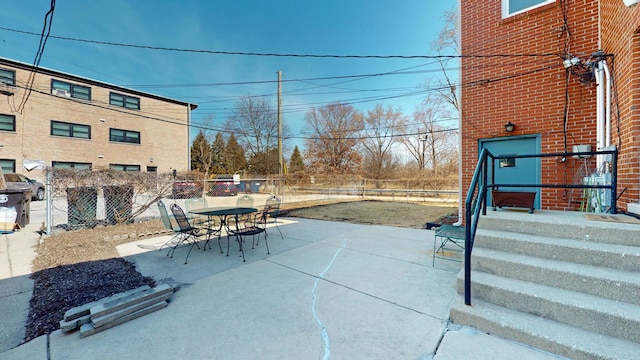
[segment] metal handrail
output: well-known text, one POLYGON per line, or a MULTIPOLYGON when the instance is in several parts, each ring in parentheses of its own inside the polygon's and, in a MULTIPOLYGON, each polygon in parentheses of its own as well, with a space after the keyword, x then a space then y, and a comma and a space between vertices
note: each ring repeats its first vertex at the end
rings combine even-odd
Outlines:
POLYGON ((465 289, 465 305, 471 305, 471 256, 480 214, 486 215, 486 196, 488 188, 495 189, 502 187, 543 188, 560 188, 607 189, 611 190, 611 206, 608 212, 617 213, 617 170, 618 150, 610 150, 591 152, 559 153, 520 155, 495 156, 488 149, 484 148, 481 152, 470 185, 465 202, 465 261, 464 265, 465 269, 464 285, 465 289), (611 155, 611 184, 607 185, 573 184, 501 184, 495 183, 495 159, 560 157, 565 159, 571 156, 583 157, 593 155, 611 155), (489 182, 489 159, 491 157, 491 181, 489 182))

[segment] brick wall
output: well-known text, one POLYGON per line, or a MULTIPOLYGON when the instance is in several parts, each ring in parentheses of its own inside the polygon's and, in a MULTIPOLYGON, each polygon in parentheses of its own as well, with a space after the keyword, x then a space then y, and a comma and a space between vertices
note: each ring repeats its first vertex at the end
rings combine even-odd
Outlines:
MULTIPOLYGON (((596 83, 582 84, 577 77, 567 73, 558 54, 570 53, 585 60, 598 49, 598 2, 589 0, 567 0, 566 12, 568 29, 564 26, 562 0, 506 19, 501 19, 501 0, 482 1, 461 0, 461 15, 462 55, 479 55, 485 57, 466 57, 462 59, 462 131, 463 153, 462 157, 463 189, 467 190, 477 161, 478 140, 482 139, 529 134, 540 134, 542 153, 569 151, 577 144, 590 144, 595 151, 596 134, 595 111, 596 83), (490 57, 497 54, 539 54, 548 56, 490 57), (516 124, 516 131, 506 134, 503 125, 509 121, 516 124), (567 120, 565 137, 565 91, 568 80, 567 120)), ((581 162, 573 159, 563 162, 548 158, 542 161, 542 183, 570 183, 579 178, 581 162)), ((575 207, 570 203, 571 193, 562 189, 542 189, 541 207, 551 209, 565 209, 575 207)), ((621 178, 626 178, 625 186, 633 187, 630 181, 635 177, 635 187, 625 196, 637 196, 637 161, 634 169, 628 168, 629 159, 619 165, 621 178)), ((621 124, 626 121, 626 127, 620 126, 626 137, 633 120, 621 113, 621 124)), ((636 135, 636 140, 629 139, 626 143, 627 151, 639 142, 636 135)), ((619 95, 629 94, 629 89, 618 86, 619 95)), ((596 165, 591 161, 587 164, 592 171, 596 165)), ((621 71, 622 64, 616 63, 617 70, 621 71)), ((634 125, 637 133, 637 118, 634 125)))
MULTIPOLYGON (((16 86, 11 88, 15 95, 0 101, 0 113, 16 116, 16 132, 2 132, 1 136, 0 159, 16 159, 16 172, 27 172, 23 168, 23 159, 36 160, 44 160, 47 166, 51 166, 53 161, 91 163, 94 168, 107 167, 111 164, 139 165, 142 172, 146 170, 147 166, 157 167, 159 172, 168 172, 173 168, 186 171, 189 167, 188 154, 189 143, 187 122, 188 116, 187 107, 184 103, 165 101, 160 98, 152 96, 146 97, 139 94, 131 94, 122 89, 114 90, 91 83, 84 83, 75 78, 69 79, 49 73, 40 73, 36 75, 31 94, 22 113, 16 112, 24 93, 24 88, 30 73, 28 70, 2 63, 0 68, 16 70, 16 86), (91 87, 91 102, 51 95, 51 78, 71 83, 91 87), (91 140, 50 136, 50 120, 87 125, 91 126, 91 140), (120 107, 109 105, 109 91, 140 97, 140 110, 130 110, 120 107), (140 132, 140 144, 109 142, 109 128, 140 132)), ((28 176, 42 179, 43 171, 28 176)))
POLYGON ((615 54, 614 67, 614 72, 618 93, 618 109, 614 109, 612 116, 612 143, 620 144, 619 168, 623 169, 619 173, 619 190, 627 189, 620 199, 619 204, 621 208, 626 208, 626 202, 640 202, 640 56, 640 4, 630 7, 622 6, 622 1, 612 0, 601 0, 602 24, 602 48, 607 52, 615 54), (619 110, 619 121, 615 110, 619 110))

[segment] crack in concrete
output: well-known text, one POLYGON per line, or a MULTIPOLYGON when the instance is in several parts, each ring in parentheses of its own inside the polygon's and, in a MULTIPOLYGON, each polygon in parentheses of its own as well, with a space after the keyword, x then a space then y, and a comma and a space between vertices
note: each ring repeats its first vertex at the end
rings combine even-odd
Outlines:
POLYGON ((313 286, 312 291, 313 302, 312 303, 312 311, 313 315, 321 329, 321 334, 324 341, 324 353, 323 360, 329 359, 331 351, 330 350, 330 340, 329 335, 327 330, 318 316, 316 310, 317 297, 315 292, 318 284, 321 279, 324 279, 324 274, 329 270, 336 259, 338 255, 342 250, 346 248, 347 241, 343 237, 343 245, 337 250, 332 259, 327 266, 322 272, 316 279, 313 286))

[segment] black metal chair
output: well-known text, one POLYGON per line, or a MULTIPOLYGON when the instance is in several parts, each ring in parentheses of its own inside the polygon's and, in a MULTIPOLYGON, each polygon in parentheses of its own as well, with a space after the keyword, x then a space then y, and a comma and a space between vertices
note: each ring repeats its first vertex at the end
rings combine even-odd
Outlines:
POLYGON ((278 226, 277 219, 279 217, 280 213, 281 200, 277 195, 272 195, 265 201, 265 206, 262 213, 263 218, 262 220, 266 227, 267 218, 271 217, 274 219, 274 223, 277 229, 280 234, 282 239, 284 238, 282 233, 278 226))
MULTIPOLYGON (((176 204, 172 204, 170 208, 178 225, 181 236, 180 239, 167 255, 172 257, 177 247, 184 243, 191 244, 189 251, 185 260, 185 264, 187 264, 188 258, 194 246, 199 248, 198 241, 198 237, 207 235, 207 241, 205 242, 204 249, 209 243, 211 234, 214 233, 213 229, 207 228, 201 228, 192 226, 181 207, 176 204)), ((219 240, 218 241, 221 252, 222 250, 219 240)))
POLYGON ((248 236, 252 236, 252 249, 254 249, 258 244, 260 234, 264 233, 266 247, 267 249, 267 254, 270 254, 267 237, 266 226, 266 217, 264 211, 263 211, 247 217, 242 221, 238 220, 239 224, 243 224, 235 229, 231 229, 231 235, 236 236, 242 253, 243 261, 246 261, 244 255, 244 246, 243 248, 244 237, 248 236), (258 236, 257 241, 256 240, 256 235, 258 236))

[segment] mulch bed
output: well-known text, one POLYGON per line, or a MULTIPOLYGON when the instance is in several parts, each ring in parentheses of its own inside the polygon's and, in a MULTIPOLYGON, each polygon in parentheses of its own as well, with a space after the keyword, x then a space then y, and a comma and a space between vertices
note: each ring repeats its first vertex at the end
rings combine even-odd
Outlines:
POLYGON ((50 333, 58 329, 65 312, 74 307, 83 305, 118 293, 145 285, 155 287, 155 282, 152 278, 143 276, 135 268, 134 264, 121 258, 83 262, 70 265, 64 265, 46 269, 33 273, 31 277, 34 281, 33 295, 30 302, 30 308, 26 326, 25 343, 39 336, 50 333))

